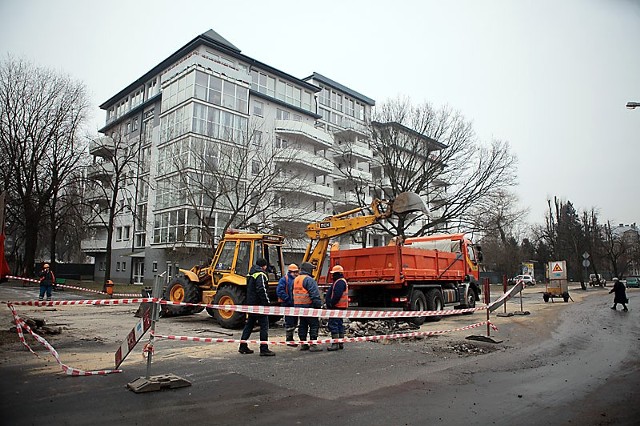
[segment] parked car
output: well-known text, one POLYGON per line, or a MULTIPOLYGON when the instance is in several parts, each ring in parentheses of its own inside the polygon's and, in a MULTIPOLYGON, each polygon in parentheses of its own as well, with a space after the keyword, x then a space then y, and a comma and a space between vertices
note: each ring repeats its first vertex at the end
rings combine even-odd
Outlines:
POLYGON ((636 276, 628 276, 626 280, 626 287, 630 288, 632 287, 636 288, 640 288, 640 277, 636 276))
POLYGON ((590 274, 589 279, 589 285, 594 286, 598 285, 602 287, 606 287, 606 280, 599 274, 590 274))
POLYGON ((530 275, 522 274, 524 275, 518 275, 508 280, 510 284, 515 284, 519 281, 523 281, 526 287, 527 286, 533 286, 537 283, 534 277, 530 275))

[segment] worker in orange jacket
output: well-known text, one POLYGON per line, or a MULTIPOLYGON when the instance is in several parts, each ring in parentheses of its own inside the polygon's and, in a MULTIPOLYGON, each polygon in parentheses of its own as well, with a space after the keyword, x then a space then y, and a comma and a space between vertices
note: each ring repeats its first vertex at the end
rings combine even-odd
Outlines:
MULTIPOLYGON (((311 275, 315 266, 308 262, 303 262, 300 266, 300 275, 294 279, 293 295, 295 307, 320 308, 322 304, 317 283, 311 275)), ((320 326, 319 318, 301 316, 299 322, 298 335, 301 340, 307 340, 307 333, 309 333, 310 340, 317 340, 320 326)), ((315 352, 323 349, 315 344, 302 344, 300 350, 309 350, 315 352)))
MULTIPOLYGON (((348 309, 349 304, 348 297, 348 284, 344 276, 344 268, 340 265, 335 265, 331 270, 333 282, 329 287, 325 295, 325 304, 328 309, 348 309)), ((328 327, 331 333, 332 339, 344 338, 344 329, 343 318, 329 318, 328 323, 328 327)), ((343 343, 333 343, 326 349, 329 351, 335 351, 344 347, 343 343)))

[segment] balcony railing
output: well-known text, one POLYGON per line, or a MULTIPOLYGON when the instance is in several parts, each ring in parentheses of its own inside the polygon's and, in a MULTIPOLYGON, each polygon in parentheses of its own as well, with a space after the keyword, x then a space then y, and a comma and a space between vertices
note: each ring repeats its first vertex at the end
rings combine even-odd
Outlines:
POLYGON ((334 166, 332 161, 320 156, 308 152, 303 150, 291 148, 286 148, 275 154, 274 158, 277 162, 292 164, 290 163, 295 163, 296 167, 300 165, 308 166, 320 171, 324 171, 326 174, 332 171, 334 166))
POLYGON ((81 250, 86 253, 101 253, 106 252, 107 243, 107 239, 90 239, 88 240, 82 240, 80 246, 81 250))
POLYGON ((114 155, 115 147, 115 143, 112 137, 104 136, 95 140, 91 140, 89 144, 89 153, 96 156, 105 158, 109 158, 114 155))
POLYGON ((277 133, 301 137, 311 143, 327 147, 331 147, 333 144, 333 138, 331 135, 320 129, 315 128, 313 125, 299 121, 291 120, 275 120, 275 130, 277 133))
POLYGON ((338 171, 334 179, 336 181, 340 181, 358 179, 367 182, 372 182, 372 173, 368 172, 357 169, 347 169, 343 171, 338 171))
POLYGON ((87 167, 87 177, 91 179, 102 180, 108 180, 113 176, 114 172, 114 165, 109 162, 104 162, 100 163, 96 163, 92 164, 87 167))

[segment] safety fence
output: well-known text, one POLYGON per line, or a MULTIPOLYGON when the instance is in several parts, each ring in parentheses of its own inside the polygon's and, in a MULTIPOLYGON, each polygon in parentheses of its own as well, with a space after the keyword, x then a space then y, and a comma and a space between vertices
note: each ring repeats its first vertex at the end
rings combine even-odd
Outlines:
MULTIPOLYGON (((487 310, 487 320, 457 328, 443 330, 421 331, 370 336, 322 339, 293 342, 300 344, 325 344, 388 340, 439 335, 472 329, 483 326, 497 330, 496 326, 489 320, 489 314, 523 289, 517 285, 490 304, 471 308, 434 311, 421 311, 339 310, 270 306, 224 305, 171 302, 160 298, 148 297, 140 297, 121 299, 98 299, 39 301, 0 301, 10 309, 14 319, 18 336, 22 344, 37 357, 23 336, 25 331, 31 335, 51 353, 65 374, 72 376, 85 376, 102 375, 122 372, 119 368, 88 371, 68 366, 62 362, 58 353, 50 343, 32 330, 16 311, 15 306, 30 306, 41 307, 64 306, 113 305, 131 305, 143 303, 198 307, 247 313, 270 315, 327 318, 372 319, 388 319, 452 315, 487 310)), ((167 335, 151 331, 151 338, 179 341, 187 341, 205 343, 238 343, 280 345, 292 344, 292 341, 265 341, 167 335)), ((65 285, 66 288, 93 293, 107 295, 107 293, 79 287, 65 285)), ((152 341, 143 347, 143 354, 154 352, 152 341)), ((136 330, 136 340, 128 343, 130 351, 141 337, 140 330, 136 330)), ((30 279, 12 276, 8 278, 26 281, 30 279)), ((126 347, 125 341, 122 347, 126 347)), ((128 294, 122 296, 132 296, 128 294)))

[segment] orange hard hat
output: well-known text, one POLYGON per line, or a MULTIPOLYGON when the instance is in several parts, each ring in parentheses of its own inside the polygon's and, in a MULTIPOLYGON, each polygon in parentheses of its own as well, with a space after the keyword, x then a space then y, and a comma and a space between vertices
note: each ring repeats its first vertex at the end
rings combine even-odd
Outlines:
POLYGON ((344 273, 344 268, 340 265, 336 265, 331 269, 330 273, 344 273))
POLYGON ((294 263, 293 263, 288 266, 288 271, 291 272, 295 272, 299 271, 299 270, 298 266, 294 263))

